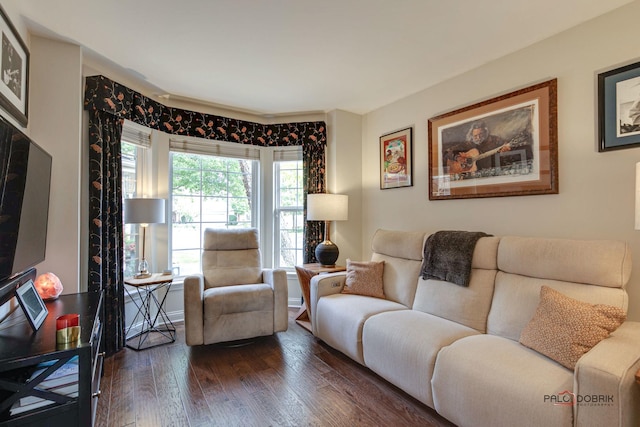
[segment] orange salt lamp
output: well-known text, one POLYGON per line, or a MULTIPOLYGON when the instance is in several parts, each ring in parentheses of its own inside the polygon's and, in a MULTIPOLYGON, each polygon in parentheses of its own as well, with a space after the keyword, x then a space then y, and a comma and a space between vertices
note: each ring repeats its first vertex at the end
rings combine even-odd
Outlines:
POLYGON ((54 273, 49 272, 39 275, 34 284, 35 288, 42 299, 46 301, 51 300, 55 300, 61 293, 63 289, 62 284, 60 280, 54 273))

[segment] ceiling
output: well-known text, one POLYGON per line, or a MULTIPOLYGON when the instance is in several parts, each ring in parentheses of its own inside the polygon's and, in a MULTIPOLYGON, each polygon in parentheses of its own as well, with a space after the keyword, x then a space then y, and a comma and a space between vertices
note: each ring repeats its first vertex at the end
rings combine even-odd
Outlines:
POLYGON ((197 101, 267 116, 340 109, 362 114, 373 110, 560 32, 632 1, 630 0, 245 0, 1 0, 14 18, 20 15, 31 33, 82 45, 85 54, 116 65, 130 78, 154 87, 154 95, 172 99, 197 101))

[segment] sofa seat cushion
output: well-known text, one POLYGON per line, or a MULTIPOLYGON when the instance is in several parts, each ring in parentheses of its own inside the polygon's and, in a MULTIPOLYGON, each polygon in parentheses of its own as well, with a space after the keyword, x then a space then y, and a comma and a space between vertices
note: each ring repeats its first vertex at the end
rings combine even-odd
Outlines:
POLYGON ((437 355, 441 348, 463 337, 478 334, 476 330, 433 315, 413 310, 403 310, 378 314, 371 317, 364 323, 363 338, 363 352, 365 365, 390 382, 429 406, 434 407, 431 388, 431 380, 437 355))
POLYGON ((340 351, 360 363, 364 364, 362 353, 362 333, 364 322, 372 316, 386 311, 403 310, 409 310, 403 305, 392 301, 366 296, 346 294, 336 294, 319 298, 314 319, 318 337, 334 348, 340 351))
POLYGON ((573 425, 573 404, 553 404, 563 401, 563 397, 572 395, 560 393, 573 391, 573 372, 513 340, 491 335, 476 335, 461 339, 442 349, 437 357, 432 383, 435 408, 441 415, 461 427, 482 425, 509 426, 560 426, 569 427, 573 425))

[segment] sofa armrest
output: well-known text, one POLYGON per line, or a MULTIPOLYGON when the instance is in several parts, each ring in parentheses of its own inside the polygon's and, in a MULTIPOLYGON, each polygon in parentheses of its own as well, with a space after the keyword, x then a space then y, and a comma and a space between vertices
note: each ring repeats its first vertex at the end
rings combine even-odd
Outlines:
POLYGON ((204 344, 204 337, 203 333, 204 325, 204 317, 203 313, 204 309, 204 280, 202 275, 186 276, 183 283, 184 309, 186 344, 190 346, 204 344))
POLYGON ((346 272, 338 272, 334 273, 330 273, 313 276, 310 282, 310 298, 308 312, 312 326, 313 334, 317 336, 316 324, 315 319, 317 304, 320 298, 326 296, 339 293, 342 291, 346 280, 346 272))
POLYGON ((274 292, 274 332, 286 331, 288 327, 288 284, 285 270, 277 269, 263 269, 263 278, 264 282, 272 287, 274 292))
POLYGON ((579 403, 574 406, 575 425, 590 425, 640 426, 640 384, 636 383, 635 375, 640 367, 640 323, 628 321, 623 324, 606 339, 599 343, 587 353, 579 359, 575 369, 574 384, 574 392, 579 403))

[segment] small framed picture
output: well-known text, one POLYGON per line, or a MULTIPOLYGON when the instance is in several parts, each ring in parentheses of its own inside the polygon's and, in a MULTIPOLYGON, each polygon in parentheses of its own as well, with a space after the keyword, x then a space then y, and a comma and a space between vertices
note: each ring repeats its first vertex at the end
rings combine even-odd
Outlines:
POLYGON ((30 324, 34 331, 38 330, 48 315, 48 311, 42 299, 35 289, 33 281, 31 279, 16 289, 16 297, 30 324))
POLYGON ((601 152, 640 146, 640 62, 632 64, 599 74, 598 79, 598 113, 599 135, 599 151, 601 152))
POLYGON ((409 187, 413 185, 412 176, 413 157, 412 150, 412 128, 407 128, 380 137, 380 188, 384 189, 404 187, 409 187))
POLYGON ((4 10, 0 6, 0 30, 1 44, 0 67, 0 106, 10 114, 25 128, 28 122, 28 94, 29 52, 24 42, 7 16, 4 10))

